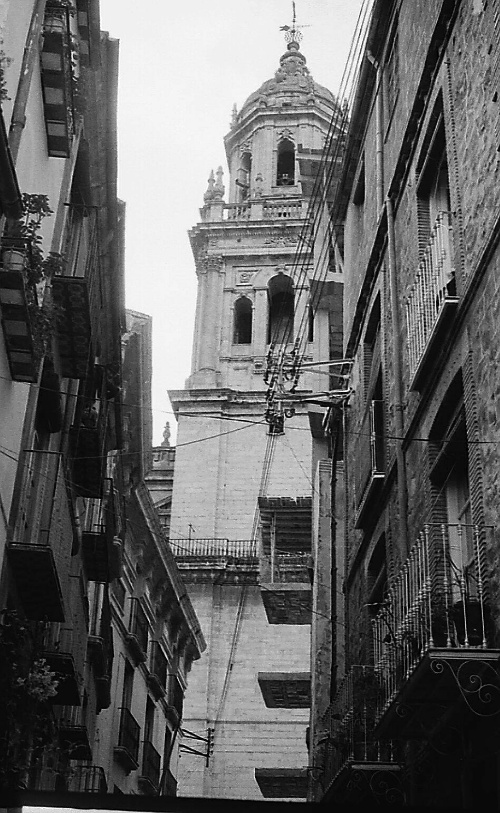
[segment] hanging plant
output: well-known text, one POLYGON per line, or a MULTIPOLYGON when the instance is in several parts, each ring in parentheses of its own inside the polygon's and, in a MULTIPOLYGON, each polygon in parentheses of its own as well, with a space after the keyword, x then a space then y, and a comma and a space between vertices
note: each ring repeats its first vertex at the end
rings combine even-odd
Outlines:
POLYGON ((51 670, 41 653, 41 638, 42 626, 25 622, 15 612, 3 610, 0 619, 0 788, 13 788, 25 786, 34 754, 55 743, 57 731, 50 700, 56 696, 59 676, 51 670))

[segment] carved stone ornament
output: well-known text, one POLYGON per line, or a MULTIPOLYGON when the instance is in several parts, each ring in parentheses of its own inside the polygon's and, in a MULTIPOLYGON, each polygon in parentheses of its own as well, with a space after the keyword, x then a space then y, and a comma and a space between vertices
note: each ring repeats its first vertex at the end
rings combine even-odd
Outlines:
POLYGON ((224 259, 222 255, 209 255, 204 252, 196 258, 196 265, 198 273, 206 273, 210 271, 217 271, 222 272, 224 267, 224 259))
POLYGON ((251 140, 246 141, 240 145, 239 150, 240 154, 242 155, 249 152, 252 152, 252 145, 251 140))
POLYGON ((283 139, 287 139, 293 141, 294 139, 294 135, 293 131, 289 128, 283 128, 283 129, 277 132, 277 138, 278 142, 282 141, 283 139))
POLYGON ((255 273, 256 272, 250 271, 241 271, 238 275, 238 285, 249 285, 251 282, 255 273))
POLYGON ((298 244, 298 238, 293 236, 283 236, 278 236, 270 237, 264 240, 264 245, 285 246, 290 246, 298 244))

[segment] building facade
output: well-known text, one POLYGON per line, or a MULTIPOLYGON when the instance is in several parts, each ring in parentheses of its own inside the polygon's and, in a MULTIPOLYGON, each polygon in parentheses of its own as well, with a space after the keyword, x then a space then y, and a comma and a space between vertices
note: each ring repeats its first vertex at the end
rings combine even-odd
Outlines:
POLYGON ((204 650, 203 636, 143 480, 151 461, 151 319, 140 314, 124 314, 124 205, 116 196, 116 99, 118 72, 118 42, 99 30, 99 3, 83 0, 0 3, 1 56, 0 179, 1 230, 0 297, 0 649, 0 788, 176 795, 175 767, 184 689, 191 663, 204 650))
POLYGON ((98 710, 110 702, 86 653, 90 637, 89 601, 101 568, 112 579, 112 525, 118 521, 113 495, 122 489, 118 471, 107 477, 106 462, 108 452, 120 446, 121 331, 123 326, 123 280, 122 247, 124 210, 116 195, 116 91, 118 43, 100 32, 97 4, 79 3, 3 3, 1 8, 2 54, 2 104, 5 127, 2 149, 16 184, 1 182, 10 194, 2 219, 0 289, 2 329, 0 338, 1 460, 0 581, 2 668, 1 785, 63 788, 70 779, 78 790, 100 783, 100 770, 92 758, 98 710), (92 544, 94 518, 109 518, 108 532, 99 538, 99 551, 92 544), (21 195, 14 207, 16 185, 21 195))
MULTIPOLYGON (((185 738, 181 746, 179 793, 185 795, 242 798, 305 798, 307 790, 306 726, 309 720, 310 668, 312 485, 313 457, 307 405, 298 398, 290 411, 282 399, 268 401, 269 388, 284 393, 283 382, 277 373, 279 358, 286 366, 291 387, 294 376, 294 361, 299 355, 310 363, 329 358, 331 301, 313 309, 311 303, 320 269, 338 306, 341 274, 333 253, 319 265, 308 245, 308 210, 312 191, 299 173, 301 155, 305 164, 320 156, 339 108, 332 94, 313 81, 299 47, 299 33, 293 28, 275 76, 260 87, 233 116, 231 129, 225 140, 229 171, 228 203, 224 200, 223 170, 211 174, 199 223, 190 233, 198 280, 198 288, 192 368, 185 390, 169 393, 178 421, 169 539, 207 639, 207 652, 193 668, 185 706, 185 738)), ((296 384, 297 393, 326 389, 321 375, 311 368, 296 384)))
POLYGON ((199 657, 205 646, 204 638, 173 556, 166 542, 162 526, 145 483, 145 476, 151 465, 151 317, 132 311, 126 311, 127 328, 123 336, 123 447, 118 459, 124 484, 122 501, 125 525, 122 529, 122 567, 110 584, 96 584, 94 599, 96 629, 91 631, 92 635, 89 655, 107 677, 107 688, 111 702, 97 715, 95 740, 96 760, 103 768, 108 792, 173 796, 177 794, 177 773, 179 734, 183 712, 183 698, 192 662, 199 657), (99 630, 104 618, 111 623, 112 637, 103 635, 99 630), (109 671, 101 666, 108 661, 109 671))
POLYGON ((498 807, 498 731, 500 708, 498 589, 497 332, 500 218, 499 154, 500 6, 499 2, 375 2, 346 141, 346 159, 331 216, 344 224, 344 353, 352 362, 349 400, 330 411, 343 425, 346 534, 336 545, 344 545, 345 672, 332 682, 332 695, 311 760, 314 799, 331 802, 498 807))

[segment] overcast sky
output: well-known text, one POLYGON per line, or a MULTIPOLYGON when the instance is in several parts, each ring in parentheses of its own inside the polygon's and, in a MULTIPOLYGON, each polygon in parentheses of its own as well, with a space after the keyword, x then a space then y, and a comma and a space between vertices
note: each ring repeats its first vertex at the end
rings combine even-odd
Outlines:
MULTIPOLYGON (((119 119, 119 195, 126 203, 126 306, 153 316, 153 442, 159 445, 166 420, 175 425, 167 390, 182 388, 190 371, 192 337, 196 296, 196 277, 187 232, 198 220, 210 170, 222 165, 227 176, 223 138, 228 131, 234 102, 239 110, 247 97, 275 73, 286 46, 280 26, 292 23, 292 0, 150 0, 101 0, 101 27, 120 40, 119 119)), ((337 95, 362 0, 296 0, 297 24, 304 26, 301 48, 314 79, 337 95)))

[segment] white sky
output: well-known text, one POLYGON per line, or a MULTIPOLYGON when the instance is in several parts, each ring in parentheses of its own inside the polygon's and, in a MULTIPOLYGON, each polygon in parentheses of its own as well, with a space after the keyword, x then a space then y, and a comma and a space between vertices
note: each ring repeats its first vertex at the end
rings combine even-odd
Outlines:
MULTIPOLYGON (((273 77, 286 46, 280 26, 292 23, 292 0, 179 0, 101 0, 101 28, 120 40, 119 121, 119 195, 126 203, 126 305, 153 316, 153 443, 160 444, 165 421, 169 420, 175 437, 175 422, 166 390, 183 388, 190 370, 196 291, 196 277, 187 231, 197 223, 210 170, 222 165, 227 176, 223 138, 228 131, 233 103, 240 109, 247 97, 265 81, 273 77)), ((304 25, 301 48, 314 79, 337 95, 362 0, 296 0, 297 25, 304 25)))

